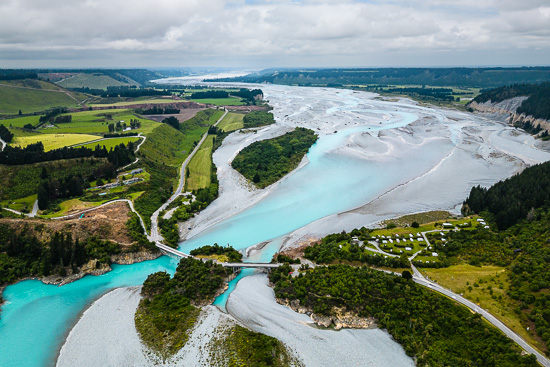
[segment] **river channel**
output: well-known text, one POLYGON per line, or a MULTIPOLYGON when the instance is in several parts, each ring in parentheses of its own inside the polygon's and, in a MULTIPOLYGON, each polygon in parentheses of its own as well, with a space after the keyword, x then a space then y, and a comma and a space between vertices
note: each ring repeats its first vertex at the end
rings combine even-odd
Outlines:
MULTIPOLYGON (((481 184, 487 186, 519 171, 529 164, 550 160, 550 154, 539 148, 532 137, 500 123, 462 112, 421 107, 407 101, 390 102, 376 99, 374 94, 335 89, 276 86, 261 86, 273 109, 277 123, 256 133, 230 135, 213 157, 220 174, 221 197, 195 219, 187 240, 180 244, 180 250, 187 252, 194 248, 211 243, 230 244, 241 251, 264 241, 266 246, 251 254, 251 260, 268 262, 285 241, 372 225, 380 220, 407 213, 438 209, 456 211, 472 185, 481 184), (319 140, 311 149, 300 168, 272 187, 260 192, 243 186, 241 177, 229 168, 229 162, 238 150, 256 140, 278 135, 297 126, 311 128, 319 134, 319 140)), ((0 366, 37 366, 52 365, 63 340, 85 307, 105 293, 115 288, 141 284, 152 272, 166 270, 172 274, 177 264, 176 260, 165 256, 156 260, 130 265, 114 265, 112 271, 102 276, 90 276, 61 287, 29 280, 7 287, 3 293, 7 302, 2 308, 0 316, 0 366)), ((215 302, 223 309, 227 298, 227 292, 215 302)))

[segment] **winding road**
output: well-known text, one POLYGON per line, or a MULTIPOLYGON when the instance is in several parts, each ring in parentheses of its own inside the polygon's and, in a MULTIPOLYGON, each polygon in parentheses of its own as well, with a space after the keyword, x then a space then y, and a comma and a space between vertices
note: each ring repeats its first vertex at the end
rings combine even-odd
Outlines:
MULTIPOLYGON (((181 195, 185 184, 185 169, 187 165, 201 146, 208 136, 208 132, 206 132, 191 153, 183 163, 180 169, 180 174, 179 183, 177 188, 171 197, 159 208, 155 211, 151 217, 151 232, 147 239, 154 242, 163 242, 163 238, 158 229, 158 218, 159 214, 167 208, 170 203, 180 195, 181 195)), ((226 108, 224 113, 213 126, 216 126, 224 119, 228 112, 226 108)))

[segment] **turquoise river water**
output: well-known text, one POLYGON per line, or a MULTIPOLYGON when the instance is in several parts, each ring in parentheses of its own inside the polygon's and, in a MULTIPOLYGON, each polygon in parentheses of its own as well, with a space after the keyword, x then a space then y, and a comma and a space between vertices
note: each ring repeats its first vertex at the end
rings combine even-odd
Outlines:
MULTIPOLYGON (((404 112, 370 111, 382 114, 391 114, 392 118, 382 124, 349 128, 330 135, 322 136, 308 154, 309 163, 286 179, 262 200, 245 210, 209 228, 202 233, 181 244, 180 250, 187 252, 194 248, 213 243, 230 244, 239 250, 264 241, 274 240, 262 250, 254 261, 270 261, 272 256, 279 248, 282 236, 325 216, 356 207, 381 194, 388 183, 396 179, 391 172, 373 179, 368 161, 331 154, 333 150, 342 144, 350 134, 371 130, 379 130, 402 127, 416 120, 416 114, 404 112)), ((0 366, 40 366, 53 365, 58 351, 69 330, 86 306, 111 289, 142 284, 148 275, 154 272, 166 270, 172 274, 177 264, 175 259, 164 256, 156 260, 130 265, 114 265, 112 271, 102 276, 89 276, 64 286, 46 285, 39 281, 29 280, 7 287, 3 293, 7 302, 2 308, 0 316, 0 366)), ((215 301, 223 308, 229 291, 215 301)), ((240 277, 245 276, 252 271, 243 271, 240 277)), ((230 292, 238 279, 230 284, 230 292)))

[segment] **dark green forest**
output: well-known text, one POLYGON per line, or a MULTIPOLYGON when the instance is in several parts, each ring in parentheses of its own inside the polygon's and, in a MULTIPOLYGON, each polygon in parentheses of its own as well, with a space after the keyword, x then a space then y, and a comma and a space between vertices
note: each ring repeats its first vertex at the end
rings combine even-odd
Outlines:
POLYGON ((189 254, 193 256, 202 255, 206 256, 217 255, 224 255, 228 257, 228 262, 241 262, 243 255, 232 247, 230 246, 225 247, 221 246, 216 243, 213 245, 206 245, 193 250, 189 254))
POLYGON ((269 125, 275 123, 275 121, 272 113, 267 112, 263 111, 252 111, 244 116, 243 121, 243 127, 248 128, 259 127, 269 125))
POLYGON ((13 283, 25 277, 44 276, 55 274, 63 276, 67 275, 67 268, 71 268, 75 273, 78 267, 92 259, 98 259, 100 263, 110 264, 110 256, 121 252, 120 246, 114 242, 100 240, 94 237, 90 237, 85 241, 73 240, 70 234, 54 233, 50 240, 43 241, 25 231, 20 234, 15 233, 8 225, 0 225, 0 286, 13 283))
POLYGON ((293 131, 279 137, 271 139, 256 142, 243 149, 235 158, 232 163, 232 167, 257 186, 263 188, 277 181, 298 166, 303 157, 309 149, 316 141, 317 137, 313 131, 308 129, 298 127, 293 131))
POLYGON ((508 228, 527 216, 532 209, 541 207, 546 208, 550 208, 550 162, 546 162, 525 169, 524 171, 494 185, 488 189, 478 186, 472 188, 468 197, 464 202, 462 210, 463 214, 467 215, 471 213, 479 213, 487 211, 492 214, 499 229, 504 229, 508 228))
POLYGON ((407 354, 416 358, 416 364, 422 366, 537 366, 536 358, 532 356, 522 356, 520 348, 498 330, 485 322, 480 315, 472 313, 467 309, 440 295, 425 289, 408 279, 363 267, 359 268, 341 265, 325 267, 319 267, 293 278, 288 275, 291 268, 287 265, 272 271, 269 276, 270 281, 274 284, 276 297, 291 300, 299 300, 301 305, 311 308, 315 313, 331 315, 334 307, 343 307, 354 312, 363 317, 375 317, 380 328, 387 329, 394 339, 403 346, 407 354))
POLYGON ((266 70, 258 74, 252 74, 242 77, 222 79, 217 81, 227 81, 257 83, 265 83, 308 86, 332 86, 378 84, 391 85, 420 85, 443 86, 470 87, 489 88, 518 83, 537 83, 550 80, 550 67, 505 67, 483 68, 355 68, 304 70, 288 69, 284 70, 276 69, 266 70))

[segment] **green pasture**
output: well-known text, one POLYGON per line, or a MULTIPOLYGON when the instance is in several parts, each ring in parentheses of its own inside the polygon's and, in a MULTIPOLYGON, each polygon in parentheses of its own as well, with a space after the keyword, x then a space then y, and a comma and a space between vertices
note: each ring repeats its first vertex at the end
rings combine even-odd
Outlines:
POLYGON ((199 149, 188 164, 187 168, 189 171, 189 177, 186 178, 186 191, 194 190, 208 187, 211 183, 210 176, 212 161, 213 136, 209 135, 205 140, 199 149))
POLYGON ((227 98, 223 98, 215 99, 217 98, 203 99, 191 99, 189 100, 197 103, 208 104, 210 104, 219 106, 223 105, 227 105, 236 106, 243 105, 246 103, 241 102, 241 98, 231 97, 227 98))
POLYGON ((150 104, 165 104, 177 102, 177 100, 157 98, 153 98, 155 99, 143 99, 128 101, 119 102, 106 104, 98 104, 98 103, 88 105, 91 107, 107 107, 114 106, 118 107, 122 106, 126 106, 145 103, 150 104))
POLYGON ((18 137, 14 138, 14 142, 12 144, 16 146, 24 147, 30 144, 36 143, 40 141, 43 143, 45 151, 56 149, 81 143, 87 142, 98 139, 98 136, 94 135, 80 134, 41 134, 39 135, 30 136, 22 137, 18 137))
POLYGON ((106 149, 109 150, 112 148, 121 144, 128 144, 128 142, 137 142, 141 140, 140 138, 136 137, 124 137, 120 138, 109 138, 94 142, 91 143, 78 145, 80 148, 80 146, 89 148, 93 149, 98 145, 101 147, 105 146, 106 149))
POLYGON ((57 84, 65 88, 83 88, 87 87, 93 89, 106 89, 110 86, 126 86, 130 84, 119 81, 112 78, 108 76, 103 74, 99 75, 86 73, 82 73, 67 78, 57 82, 57 84))
POLYGON ((44 89, 29 89, 18 87, 10 86, 0 83, 0 114, 17 114, 20 109, 23 114, 27 114, 46 110, 50 108, 58 106, 71 107, 79 107, 79 103, 64 92, 44 89))
POLYGON ((225 117, 218 125, 218 127, 222 130, 226 132, 234 131, 240 129, 244 128, 243 122, 244 114, 229 112, 225 117))

